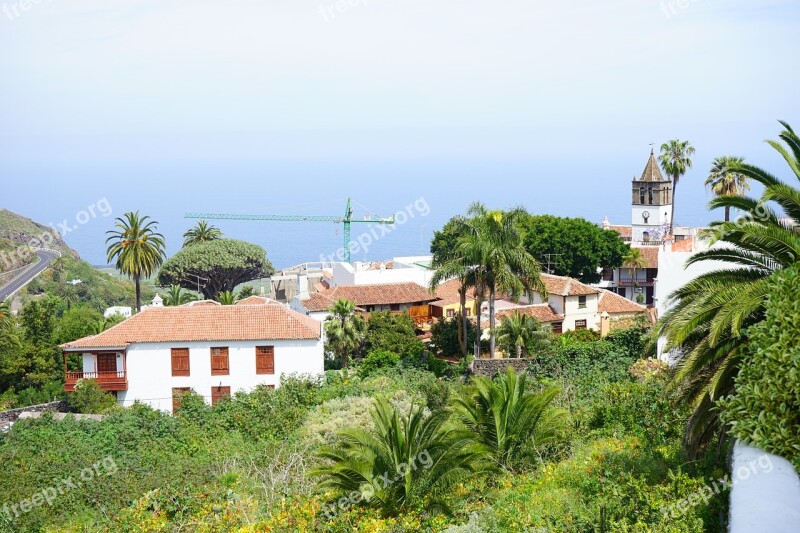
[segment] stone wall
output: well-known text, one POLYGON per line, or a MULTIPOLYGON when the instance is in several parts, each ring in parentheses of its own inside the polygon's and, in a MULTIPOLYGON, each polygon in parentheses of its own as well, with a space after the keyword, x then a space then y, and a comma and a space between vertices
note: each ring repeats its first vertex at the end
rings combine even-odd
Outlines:
POLYGON ((530 359, 515 359, 477 359, 472 361, 470 365, 470 372, 475 375, 479 376, 492 377, 498 373, 504 372, 509 365, 518 372, 523 372, 532 364, 530 359))
POLYGON ((64 413, 69 412, 69 407, 66 401, 60 401, 53 402, 9 410, 0 412, 0 431, 8 430, 12 423, 16 421, 23 412, 43 412, 48 411, 64 413))

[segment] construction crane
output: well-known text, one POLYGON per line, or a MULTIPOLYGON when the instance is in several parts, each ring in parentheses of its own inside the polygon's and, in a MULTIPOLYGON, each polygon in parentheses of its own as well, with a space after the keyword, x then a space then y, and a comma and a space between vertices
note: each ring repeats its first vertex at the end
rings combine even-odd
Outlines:
POLYGON ((259 215, 204 213, 186 213, 183 218, 211 220, 247 220, 266 221, 299 222, 330 222, 343 224, 345 260, 349 263, 351 259, 350 243, 351 239, 351 223, 395 224, 395 217, 376 217, 366 216, 362 218, 353 218, 350 198, 348 197, 344 216, 306 215, 259 215))

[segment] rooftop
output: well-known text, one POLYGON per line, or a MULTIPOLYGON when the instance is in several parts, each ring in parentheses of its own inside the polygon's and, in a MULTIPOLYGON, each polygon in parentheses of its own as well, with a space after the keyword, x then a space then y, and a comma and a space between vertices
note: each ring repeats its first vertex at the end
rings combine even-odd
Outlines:
POLYGON ((612 315, 617 314, 647 313, 647 308, 613 292, 604 289, 600 289, 598 304, 598 312, 606 312, 612 315))
POLYGON ((301 302, 308 312, 318 312, 327 310, 338 298, 353 301, 358 307, 377 305, 410 304, 423 302, 427 303, 437 299, 427 289, 415 283, 403 283, 362 285, 342 285, 316 293, 301 302))
POLYGON ((574 296, 597 294, 597 290, 570 277, 552 275, 542 273, 541 278, 547 290, 549 295, 574 296))
POLYGON ((291 310, 280 304, 260 297, 251 297, 235 305, 218 305, 198 303, 172 307, 155 307, 149 308, 97 335, 86 337, 61 345, 62 349, 69 351, 104 348, 123 348, 135 343, 210 341, 319 339, 321 334, 321 324, 316 320, 291 310), (257 299, 259 303, 245 303, 257 299))

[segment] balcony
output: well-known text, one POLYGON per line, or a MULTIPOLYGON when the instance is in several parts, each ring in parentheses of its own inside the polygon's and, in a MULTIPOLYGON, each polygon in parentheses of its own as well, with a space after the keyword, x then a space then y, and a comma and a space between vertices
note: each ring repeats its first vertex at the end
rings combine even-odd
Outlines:
POLYGON ((651 287, 655 285, 655 278, 640 279, 626 278, 622 278, 618 280, 617 286, 622 287, 651 287))
POLYGON ((126 391, 128 388, 126 371, 121 370, 119 371, 83 372, 78 371, 74 372, 68 370, 65 374, 65 383, 64 388, 65 392, 74 392, 77 381, 81 379, 89 379, 96 380, 103 391, 126 391))

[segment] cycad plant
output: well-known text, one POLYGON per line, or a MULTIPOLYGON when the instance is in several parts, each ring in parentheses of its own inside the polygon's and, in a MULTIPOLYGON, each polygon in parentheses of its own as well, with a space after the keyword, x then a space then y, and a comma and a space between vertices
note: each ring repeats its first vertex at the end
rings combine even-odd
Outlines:
POLYGON ((225 305, 233 305, 236 300, 234 295, 232 291, 220 291, 217 295, 216 299, 220 304, 225 305))
MULTIPOLYGON (((718 268, 699 276, 671 294, 672 306, 656 327, 656 334, 667 338, 666 350, 675 349, 679 361, 673 384, 695 408, 687 426, 686 443, 690 452, 698 452, 721 428, 714 402, 731 393, 741 362, 741 349, 747 342, 746 328, 763 320, 770 275, 795 263, 800 255, 800 190, 758 167, 742 162, 732 162, 727 168, 763 185, 765 190, 759 199, 732 195, 719 196, 710 202, 709 209, 730 207, 738 209, 742 214, 737 221, 717 222, 711 225, 708 234, 715 246, 692 256, 687 264, 717 261, 727 264, 728 268, 718 268)), ((787 123, 781 122, 785 129, 779 134, 782 142, 766 141, 784 158, 796 180, 800 180, 800 139, 787 123)))
POLYGON ((484 471, 489 467, 486 452, 474 442, 470 435, 448 423, 448 416, 445 410, 427 414, 423 405, 415 404, 405 415, 383 397, 378 397, 371 414, 375 430, 349 429, 343 431, 336 447, 325 447, 318 452, 318 456, 325 464, 314 471, 314 475, 322 478, 321 487, 334 490, 336 495, 348 498, 348 505, 361 505, 380 509, 385 516, 392 516, 425 503, 427 508, 446 508, 445 500, 447 489, 460 480, 484 471))
POLYGON ((564 410, 553 407, 552 402, 559 392, 558 388, 550 387, 537 392, 527 390, 527 375, 517 373, 509 366, 504 374, 500 374, 494 378, 473 377, 471 392, 455 399, 455 411, 457 416, 470 432, 474 433, 479 443, 489 450, 497 464, 505 468, 512 468, 528 459, 537 447, 551 444, 566 422, 567 414, 564 410))
POLYGON ((164 295, 164 305, 169 306, 179 306, 196 300, 196 297, 190 292, 177 285, 172 284, 164 295))

